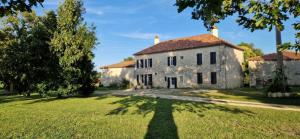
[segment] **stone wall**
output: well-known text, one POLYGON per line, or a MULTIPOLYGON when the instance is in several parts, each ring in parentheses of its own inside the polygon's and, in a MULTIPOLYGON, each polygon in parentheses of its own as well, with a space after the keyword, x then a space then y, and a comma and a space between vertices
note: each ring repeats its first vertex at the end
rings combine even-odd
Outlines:
POLYGON ((140 55, 135 57, 135 59, 147 59, 152 58, 153 64, 152 68, 140 68, 135 70, 135 75, 148 74, 153 74, 153 86, 158 87, 167 88, 167 82, 164 77, 177 77, 177 84, 178 88, 190 88, 195 87, 212 88, 234 88, 239 87, 243 84, 242 67, 243 55, 243 51, 237 50, 230 47, 222 46, 212 46, 210 47, 205 47, 201 48, 184 50, 169 52, 160 53, 145 55, 140 55), (177 66, 167 66, 167 57, 176 55, 177 61, 177 66), (216 52, 217 56, 216 64, 210 65, 210 52, 216 52), (211 84, 211 72, 217 72, 217 84, 211 84), (197 83, 197 73, 201 71, 203 78, 203 84, 199 85, 197 83), (197 53, 202 53, 202 65, 197 65, 197 53))
POLYGON ((121 83, 124 78, 132 83, 136 82, 135 81, 134 74, 134 68, 107 68, 109 69, 104 69, 102 73, 103 73, 103 77, 100 80, 103 85, 104 86, 108 86, 112 84, 113 83, 121 83))
MULTIPOLYGON (((268 80, 270 81, 275 75, 276 65, 276 61, 249 61, 250 79, 250 86, 255 87, 262 87, 264 83, 262 82, 267 82, 268 80)), ((300 61, 284 61, 284 70, 288 80, 287 81, 289 85, 295 86, 299 86, 300 84, 300 61)))

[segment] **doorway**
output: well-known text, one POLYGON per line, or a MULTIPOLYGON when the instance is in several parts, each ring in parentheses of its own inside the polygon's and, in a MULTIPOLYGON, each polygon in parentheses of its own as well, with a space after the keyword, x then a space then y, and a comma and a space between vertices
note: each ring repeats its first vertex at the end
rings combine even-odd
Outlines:
POLYGON ((175 77, 168 77, 167 80, 168 84, 168 88, 173 89, 177 88, 177 78, 175 77))

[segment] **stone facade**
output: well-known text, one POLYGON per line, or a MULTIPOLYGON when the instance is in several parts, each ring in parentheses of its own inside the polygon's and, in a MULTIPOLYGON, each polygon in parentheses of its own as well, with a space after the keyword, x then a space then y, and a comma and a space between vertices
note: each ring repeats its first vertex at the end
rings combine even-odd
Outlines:
POLYGON ((133 82, 137 87, 138 83, 137 78, 139 78, 139 82, 141 82, 141 75, 152 75, 152 86, 155 87, 165 88, 169 87, 168 84, 168 78, 176 78, 177 88, 220 88, 224 89, 241 87, 243 83, 242 63, 244 60, 243 55, 243 51, 241 50, 226 46, 227 45, 216 45, 212 46, 190 49, 166 52, 150 54, 138 55, 135 56, 135 60, 148 59, 152 59, 152 67, 142 68, 140 67, 135 69, 134 75, 136 80, 133 82), (168 66, 168 57, 172 57, 176 55, 176 66, 168 66), (216 64, 210 64, 210 52, 216 52, 216 64), (217 79, 216 84, 212 84, 211 79, 212 72, 216 72, 217 79), (197 64, 197 54, 202 53, 202 64, 200 65, 197 64), (197 73, 202 73, 202 83, 198 83, 197 73))
POLYGON ((119 84, 121 83, 124 78, 132 83, 136 82, 135 81, 134 74, 134 67, 125 67, 121 68, 109 68, 103 69, 102 74, 103 76, 100 80, 104 87, 105 86, 109 86, 114 83, 119 84))
MULTIPOLYGON (((263 87, 267 82, 271 82, 275 74, 276 66, 276 61, 267 61, 262 60, 258 61, 249 61, 250 81, 250 86, 255 87, 263 87)), ((300 60, 291 60, 287 61, 284 61, 284 68, 285 74, 287 77, 287 82, 289 85, 296 86, 300 86, 300 60)))

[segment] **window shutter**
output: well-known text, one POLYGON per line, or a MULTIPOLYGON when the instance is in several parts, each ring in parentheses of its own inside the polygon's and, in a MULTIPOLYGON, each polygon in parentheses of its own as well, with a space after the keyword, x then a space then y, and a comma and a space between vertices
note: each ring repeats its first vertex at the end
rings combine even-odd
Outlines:
POLYGON ((142 58, 140 62, 141 62, 141 68, 144 68, 144 60, 142 58))
POLYGON ((136 63, 136 67, 139 68, 139 60, 137 60, 136 63))
POLYGON ((149 59, 149 67, 152 67, 152 59, 149 59))
POLYGON ((201 54, 197 54, 197 65, 202 65, 202 54, 200 53, 201 54))
POLYGON ((170 57, 167 58, 168 66, 170 66, 170 57))
POLYGON ((176 59, 176 56, 174 56, 173 59, 173 64, 175 67, 177 63, 176 59))
POLYGON ((210 55, 210 63, 212 64, 216 64, 216 52, 211 52, 210 55))
POLYGON ((216 72, 211 72, 211 84, 217 84, 217 76, 216 72))
POLYGON ((202 84, 203 82, 203 80, 202 73, 197 73, 197 82, 198 84, 202 84))
POLYGON ((137 84, 139 85, 140 84, 139 79, 139 75, 136 76, 137 80, 137 84))
POLYGON ((148 60, 147 59, 143 60, 145 61, 145 68, 149 67, 148 66, 148 60))

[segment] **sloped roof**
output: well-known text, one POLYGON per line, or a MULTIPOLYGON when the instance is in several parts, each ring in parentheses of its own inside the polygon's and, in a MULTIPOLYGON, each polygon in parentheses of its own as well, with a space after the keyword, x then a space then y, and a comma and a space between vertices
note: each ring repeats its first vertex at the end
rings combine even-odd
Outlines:
POLYGON ((132 60, 128 61, 125 61, 118 63, 106 66, 103 66, 99 68, 101 69, 116 68, 127 68, 134 67, 135 66, 135 62, 132 60))
POLYGON ((141 51, 134 54, 134 55, 138 55, 149 54, 165 52, 178 50, 191 49, 196 48, 213 46, 225 44, 227 46, 231 47, 235 49, 242 50, 243 52, 243 49, 230 43, 211 34, 202 34, 204 35, 200 35, 182 38, 175 39, 162 42, 155 45, 151 47, 145 49, 141 51))
MULTIPOLYGON (((270 54, 266 54, 268 55, 254 57, 249 59, 249 61, 276 61, 277 59, 277 53, 272 53, 270 54)), ((290 51, 284 51, 283 54, 283 59, 288 61, 291 60, 300 60, 300 53, 298 53, 290 51)))

